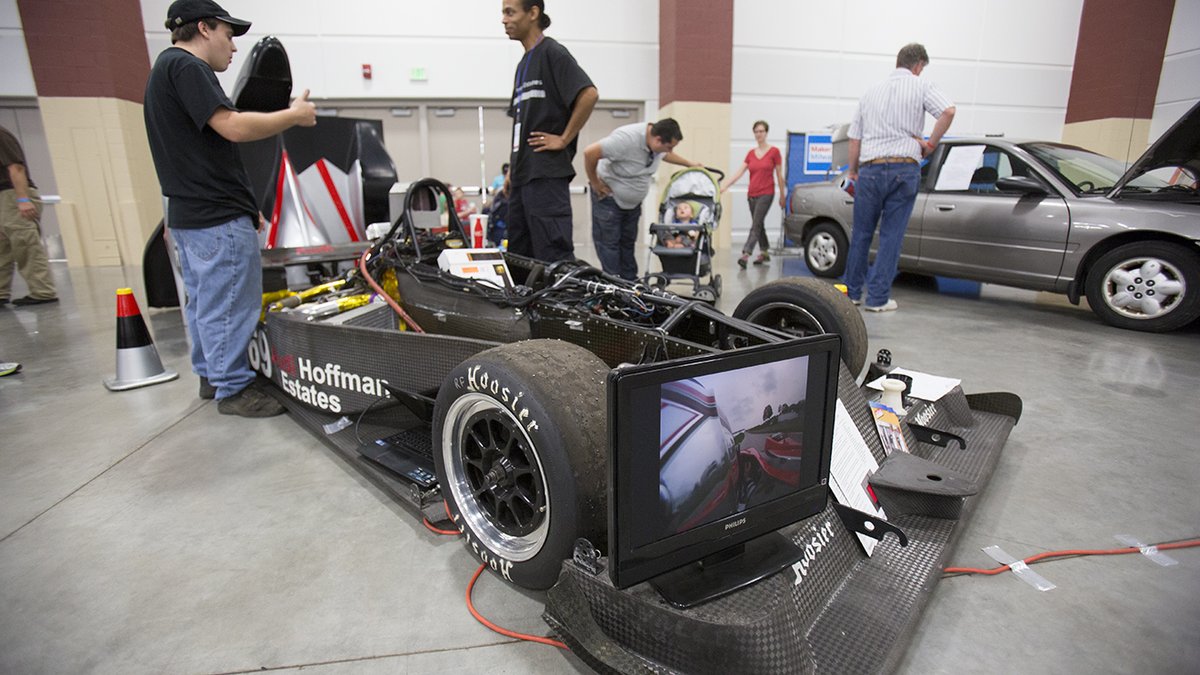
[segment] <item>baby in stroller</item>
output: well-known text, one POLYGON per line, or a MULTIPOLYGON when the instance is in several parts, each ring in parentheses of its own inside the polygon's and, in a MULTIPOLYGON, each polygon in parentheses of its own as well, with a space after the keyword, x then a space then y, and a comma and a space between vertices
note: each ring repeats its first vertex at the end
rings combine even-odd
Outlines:
POLYGON ((651 241, 647 251, 646 269, 651 270, 650 257, 656 255, 661 265, 661 272, 649 272, 644 279, 650 286, 663 287, 675 282, 687 282, 691 284, 693 298, 710 301, 715 300, 721 293, 721 279, 712 269, 711 258, 713 253, 712 234, 720 219, 719 182, 718 171, 697 167, 689 167, 674 174, 663 194, 659 210, 659 220, 650 226, 651 241))
MULTIPOLYGON (((699 228, 676 232, 673 236, 665 235, 663 244, 670 248, 693 248, 699 235, 699 228)), ((694 205, 690 202, 684 201, 676 204, 674 210, 674 223, 679 224, 698 224, 694 205)))

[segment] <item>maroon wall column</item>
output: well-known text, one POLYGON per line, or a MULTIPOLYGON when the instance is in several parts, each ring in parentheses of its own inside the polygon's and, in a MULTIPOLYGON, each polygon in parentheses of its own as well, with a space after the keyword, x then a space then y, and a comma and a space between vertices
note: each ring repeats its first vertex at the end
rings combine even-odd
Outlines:
POLYGON ((139 0, 17 0, 54 174, 63 201, 55 206, 66 255, 70 266, 139 265, 145 242, 162 216, 161 195, 149 152, 142 112, 143 92, 151 67, 139 0))
POLYGON ((137 0, 17 0, 38 95, 42 97, 94 97, 117 98, 141 104, 150 65, 140 4, 137 0))
POLYGON ((659 67, 660 77, 659 96, 661 107, 676 101, 730 103, 731 88, 733 19, 733 0, 660 0, 660 52, 659 67))
MULTIPOLYGON (((671 117, 679 122, 685 137, 675 151, 683 157, 710 166, 724 167, 729 164, 733 35, 733 0, 659 0, 659 78, 659 118, 671 117)), ((722 217, 725 225, 716 231, 716 244, 721 250, 730 248, 729 203, 722 217)), ((659 174, 654 194, 658 194, 665 185, 672 170, 678 167, 664 165, 659 174)))
POLYGON ((1064 128, 1064 140, 1122 159, 1135 159, 1147 147, 1149 126, 1153 113, 1165 50, 1174 8, 1174 0, 1084 0, 1064 128))

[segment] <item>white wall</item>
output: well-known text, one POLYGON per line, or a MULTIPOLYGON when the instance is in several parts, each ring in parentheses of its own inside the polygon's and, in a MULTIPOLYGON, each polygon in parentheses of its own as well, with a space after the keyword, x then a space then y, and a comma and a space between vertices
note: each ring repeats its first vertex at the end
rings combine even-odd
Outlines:
POLYGON ((0 65, 0 97, 36 97, 36 91, 19 14, 15 0, 0 0, 0 65))
MULTIPOLYGON (((848 122, 864 89, 890 72, 898 48, 911 40, 925 43, 933 61, 925 73, 954 100, 959 111, 950 134, 993 133, 1054 140, 1061 138, 1083 0, 917 0, 901 3, 890 0, 736 0, 734 10, 731 168, 736 168, 753 142, 750 125, 760 117, 772 123, 771 142, 782 147, 786 130, 811 131, 848 122)), ((521 48, 502 33, 499 0, 446 0, 420 3, 403 0, 225 0, 225 7, 256 24, 238 43, 247 51, 262 35, 277 35, 289 50, 296 89, 310 88, 314 99, 334 103, 398 100, 501 102, 508 97, 521 48), (427 81, 410 81, 410 70, 425 67, 427 81), (363 63, 373 65, 373 80, 360 77, 363 63)), ((658 108, 658 3, 654 0, 611 0, 607 2, 550 1, 551 35, 565 43, 598 86, 602 100, 641 104, 649 116, 658 108)), ((1151 131, 1154 138, 1200 98, 1200 0, 1177 0, 1151 131)), ((0 97, 33 97, 35 93, 15 0, 0 0, 0 97)), ((162 23, 170 0, 140 0, 151 61, 170 42, 162 23)), ((219 77, 228 92, 232 89, 242 62, 237 56, 231 69, 219 77)), ((745 207, 736 199, 733 212, 735 230, 749 225, 745 207)), ((695 58, 705 59, 704 45, 696 45, 695 58)), ((779 221, 777 206, 767 223, 779 221)), ((745 179, 733 194, 744 195, 745 179)))
POLYGON ((768 119, 781 142, 784 130, 809 131, 849 122, 861 93, 893 70, 896 52, 907 42, 922 42, 932 61, 922 76, 935 82, 958 106, 951 134, 992 133, 1057 140, 1061 137, 1083 0, 1052 2, 1041 0, 989 0, 967 3, 950 0, 926 0, 898 3, 887 0, 861 0, 851 3, 795 2, 791 0, 760 0, 735 4, 733 100, 734 156, 739 158, 753 143, 751 125, 754 119, 768 119))
POLYGON ((1151 141, 1157 138, 1185 113, 1200 100, 1200 26, 1200 0, 1175 0, 1175 7, 1164 58, 1150 130, 1151 141))
MULTIPOLYGON (((935 82, 955 103, 958 111, 950 134, 1001 133, 1012 136, 1059 140, 1062 134, 1083 0, 984 0, 976 2, 949 0, 822 2, 807 0, 741 0, 734 5, 731 167, 738 167, 753 144, 752 122, 764 118, 771 126, 769 141, 783 150, 787 131, 813 131, 848 123, 865 88, 884 78, 894 68, 896 52, 907 42, 924 43, 932 60, 922 76, 935 82)), ((733 208, 734 229, 748 229, 750 215, 739 199, 733 208)), ((780 209, 776 204, 766 218, 773 245, 779 227, 780 209)), ((731 193, 744 194, 745 178, 731 193)), ((932 117, 927 121, 926 134, 932 129, 932 117)))
MULTIPOLYGON (((251 31, 238 42, 246 50, 265 34, 279 37, 288 51, 296 89, 310 88, 314 98, 351 99, 507 99, 511 91, 514 69, 523 51, 518 43, 508 40, 501 25, 500 0, 441 0, 437 2, 382 0, 351 0, 333 3, 326 0, 229 0, 223 4, 233 15, 254 22, 251 31), (428 81, 409 81, 412 68, 425 67, 428 81), (373 79, 361 78, 361 65, 372 64, 373 79)), ((565 43, 594 82, 604 99, 643 102, 658 98, 658 3, 641 0, 612 0, 604 3, 580 2, 551 2, 548 13, 553 23, 547 34, 565 43)), ((142 0, 143 17, 152 60, 170 41, 163 24, 170 0, 142 0)), ((236 55, 233 67, 219 77, 227 91, 232 89, 240 65, 236 55)))

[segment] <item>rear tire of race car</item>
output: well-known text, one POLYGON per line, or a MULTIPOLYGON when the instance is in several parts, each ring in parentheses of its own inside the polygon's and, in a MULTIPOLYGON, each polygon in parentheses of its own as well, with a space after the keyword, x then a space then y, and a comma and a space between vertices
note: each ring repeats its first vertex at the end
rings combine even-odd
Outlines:
POLYGON ((465 360, 448 375, 435 403, 433 437, 437 475, 454 524, 463 534, 466 546, 486 567, 517 586, 533 589, 546 589, 557 581, 562 561, 571 556, 576 538, 585 537, 602 550, 606 543, 606 473, 605 379, 609 370, 601 360, 582 347, 556 340, 530 340, 494 347, 465 360))
POLYGON ((1145 241, 1126 244, 1115 248, 1098 258, 1086 275, 1085 288, 1089 306, 1104 322, 1120 328, 1151 332, 1171 331, 1189 324, 1200 316, 1200 255, 1193 250, 1170 242, 1145 241))
POLYGON ((848 241, 843 228, 835 222, 826 221, 815 224, 808 234, 804 245, 805 261, 808 268, 815 276, 826 278, 840 277, 844 273, 848 252, 848 241))
POLYGON ((861 372, 866 360, 868 345, 867 331, 860 312, 846 296, 827 282, 807 277, 786 277, 761 286, 748 294, 734 310, 733 317, 800 336, 834 333, 841 335, 841 357, 851 374, 857 376, 861 372))

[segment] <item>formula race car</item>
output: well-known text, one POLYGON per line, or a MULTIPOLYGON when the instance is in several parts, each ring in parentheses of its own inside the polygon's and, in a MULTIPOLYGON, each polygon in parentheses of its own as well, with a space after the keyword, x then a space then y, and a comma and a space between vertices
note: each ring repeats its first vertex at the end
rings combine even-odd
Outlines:
MULTIPOLYGON (((304 263, 306 250, 266 252, 267 279, 273 265, 328 271, 317 285, 299 292, 280 286, 264 295, 264 318, 249 351, 254 368, 274 383, 290 412, 390 492, 417 507, 430 521, 452 520, 470 549, 495 572, 518 587, 550 588, 580 536, 603 548, 606 542, 606 377, 611 368, 715 353, 822 333, 840 333, 842 358, 851 373, 860 373, 866 359, 867 335, 860 314, 845 296, 823 280, 787 277, 750 292, 730 318, 708 303, 613 277, 578 260, 547 264, 494 249, 468 249, 469 235, 452 211, 446 228, 436 218, 437 198, 452 199, 444 184, 427 178, 409 186, 400 219, 368 248, 352 249, 355 260, 330 267, 304 263)), ((750 452, 742 458, 764 488, 795 449, 771 437, 782 412, 747 434, 750 452)))

